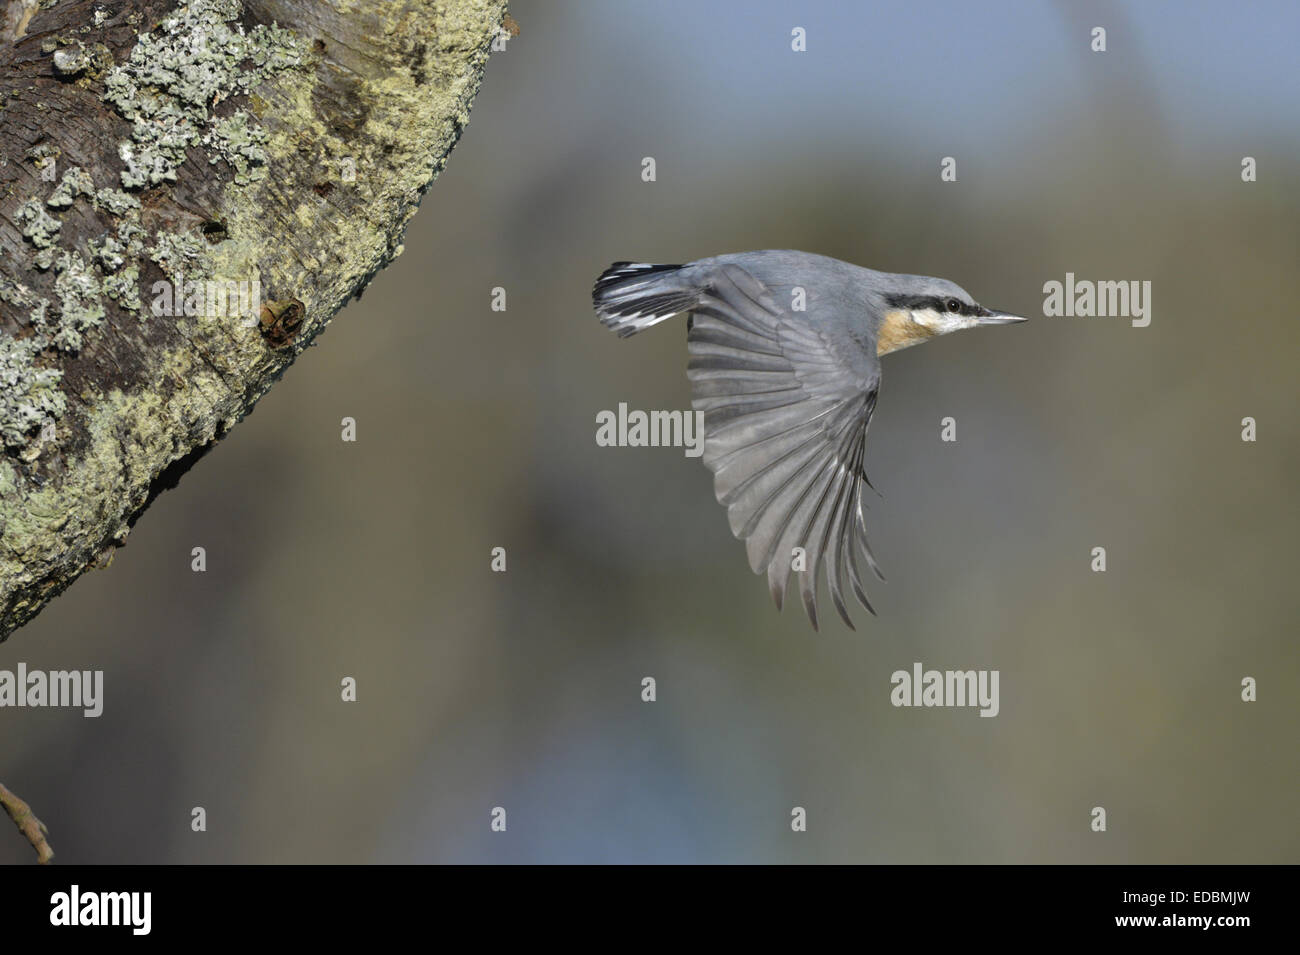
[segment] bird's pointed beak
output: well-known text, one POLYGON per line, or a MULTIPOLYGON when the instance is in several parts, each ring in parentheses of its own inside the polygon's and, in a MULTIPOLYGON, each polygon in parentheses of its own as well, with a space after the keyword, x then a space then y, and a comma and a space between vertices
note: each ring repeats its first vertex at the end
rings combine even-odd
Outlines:
POLYGON ((991 310, 985 309, 986 314, 979 316, 977 320, 980 325, 996 325, 1018 323, 1027 321, 1027 318, 1013 314, 995 310, 991 310))

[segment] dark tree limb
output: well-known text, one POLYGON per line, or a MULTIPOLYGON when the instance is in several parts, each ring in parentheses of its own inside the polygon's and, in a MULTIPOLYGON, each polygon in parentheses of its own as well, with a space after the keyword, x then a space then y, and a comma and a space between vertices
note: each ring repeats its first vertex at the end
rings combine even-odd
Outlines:
POLYGON ((31 617, 89 566, 104 563, 154 496, 243 417, 340 308, 400 251, 405 226, 460 135, 491 48, 502 45, 503 0, 11 0, 0 18, 0 348, 0 640, 31 617))

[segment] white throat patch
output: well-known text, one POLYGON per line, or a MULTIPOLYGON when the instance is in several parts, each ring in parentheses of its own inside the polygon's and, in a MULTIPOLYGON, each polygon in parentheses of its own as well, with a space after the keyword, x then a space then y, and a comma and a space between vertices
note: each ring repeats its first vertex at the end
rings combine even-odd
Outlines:
POLYGON ((932 308, 910 310, 912 320, 917 324, 927 328, 940 335, 976 326, 978 322, 975 317, 945 313, 940 313, 932 308))

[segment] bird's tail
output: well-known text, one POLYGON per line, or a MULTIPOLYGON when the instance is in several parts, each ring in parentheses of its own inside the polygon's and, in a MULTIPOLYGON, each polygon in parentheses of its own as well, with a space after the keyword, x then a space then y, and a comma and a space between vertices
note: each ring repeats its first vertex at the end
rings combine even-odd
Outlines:
POLYGON ((622 337, 627 337, 696 305, 701 294, 682 273, 684 266, 677 264, 651 264, 616 262, 601 274, 594 286, 592 295, 593 303, 602 323, 622 337))

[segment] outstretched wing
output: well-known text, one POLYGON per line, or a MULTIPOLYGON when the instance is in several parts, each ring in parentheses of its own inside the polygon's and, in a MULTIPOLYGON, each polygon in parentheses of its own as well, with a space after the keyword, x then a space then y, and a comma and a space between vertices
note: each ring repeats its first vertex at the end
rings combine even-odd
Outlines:
POLYGON ((856 597, 869 612, 875 613, 863 589, 858 552, 883 581, 867 543, 861 492, 867 481, 863 468, 865 438, 879 387, 879 363, 862 342, 841 338, 832 341, 813 313, 787 313, 762 283, 739 265, 721 264, 709 271, 692 312, 688 337, 694 409, 704 412, 705 436, 704 463, 714 472, 715 494, 728 511, 732 532, 745 541, 751 567, 757 574, 766 571, 773 598, 780 608, 794 564, 795 548, 803 548, 806 560, 798 574, 802 601, 815 629, 818 625, 816 598, 818 573, 824 561, 830 595, 841 618, 853 629, 842 594, 846 575, 856 597))

